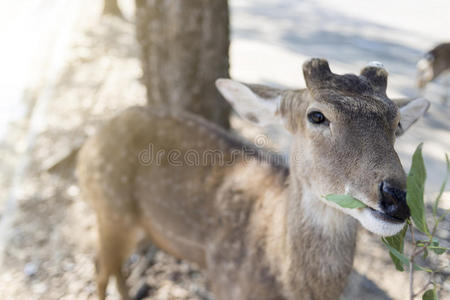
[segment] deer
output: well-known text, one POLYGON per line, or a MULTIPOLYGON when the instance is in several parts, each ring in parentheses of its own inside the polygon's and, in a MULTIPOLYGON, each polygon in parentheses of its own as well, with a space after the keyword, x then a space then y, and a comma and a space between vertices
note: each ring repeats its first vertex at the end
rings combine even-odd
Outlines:
POLYGON ((142 233, 165 252, 198 265, 210 281, 210 288, 216 299, 337 299, 346 285, 353 262, 358 222, 369 231, 382 236, 394 235, 401 230, 410 214, 405 198, 406 175, 394 147, 395 140, 427 111, 429 102, 421 97, 398 106, 386 94, 388 72, 379 64, 368 65, 358 74, 333 74, 326 60, 314 58, 303 63, 303 73, 307 88, 296 90, 279 89, 255 84, 247 84, 229 79, 217 79, 216 87, 241 117, 257 125, 283 124, 291 136, 291 148, 289 158, 254 144, 196 115, 180 110, 149 106, 131 107, 114 117, 84 144, 78 157, 77 175, 82 195, 96 213, 99 238, 99 248, 96 260, 96 280, 99 299, 105 299, 108 280, 114 276, 122 299, 130 299, 121 268, 142 233), (366 208, 348 209, 325 200, 323 196, 331 193, 352 195, 366 204, 366 208))
POLYGON ((426 53, 423 57, 417 64, 418 75, 417 78, 417 86, 421 89, 425 87, 427 83, 433 80, 446 71, 450 70, 450 43, 441 43, 426 53))

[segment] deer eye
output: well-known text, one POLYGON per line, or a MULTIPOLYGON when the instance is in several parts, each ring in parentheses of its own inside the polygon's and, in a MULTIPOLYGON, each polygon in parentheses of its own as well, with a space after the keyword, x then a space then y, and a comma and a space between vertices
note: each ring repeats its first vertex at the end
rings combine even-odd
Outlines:
POLYGON ((316 124, 321 124, 328 120, 325 117, 321 112, 317 111, 313 111, 308 114, 308 119, 311 123, 316 124))
POLYGON ((404 131, 401 123, 399 122, 397 126, 395 131, 395 135, 398 136, 402 135, 404 131))

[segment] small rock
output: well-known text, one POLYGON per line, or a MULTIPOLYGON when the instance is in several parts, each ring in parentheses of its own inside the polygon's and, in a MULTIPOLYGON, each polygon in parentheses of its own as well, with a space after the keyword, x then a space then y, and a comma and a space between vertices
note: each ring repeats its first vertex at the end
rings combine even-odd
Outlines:
POLYGON ((39 283, 37 283, 32 286, 32 289, 33 293, 38 294, 42 294, 46 292, 47 290, 47 285, 45 283, 41 282, 39 283))
POLYGON ((67 190, 67 194, 72 197, 75 197, 79 195, 79 188, 75 185, 71 185, 67 190))
POLYGON ((141 256, 135 253, 133 253, 129 259, 130 264, 133 264, 137 263, 140 257, 141 256))
POLYGON ((37 273, 38 269, 38 265, 36 263, 32 262, 28 262, 25 266, 24 268, 24 272, 28 277, 32 277, 33 276, 37 273))

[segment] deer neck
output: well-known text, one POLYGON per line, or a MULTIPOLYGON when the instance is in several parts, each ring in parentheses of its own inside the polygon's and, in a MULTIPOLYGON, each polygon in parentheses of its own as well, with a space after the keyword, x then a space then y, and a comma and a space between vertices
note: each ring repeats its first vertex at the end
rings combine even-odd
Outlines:
MULTIPOLYGON (((287 298, 294 298, 302 294, 308 287, 311 291, 311 297, 316 296, 315 291, 321 290, 312 286, 320 284, 330 284, 335 285, 337 291, 342 290, 346 283, 346 279, 352 268, 355 247, 357 223, 353 218, 342 213, 324 203, 298 179, 291 173, 289 180, 290 184, 285 194, 285 199, 278 209, 273 212, 272 223, 284 222, 281 231, 269 233, 270 240, 275 241, 276 245, 269 245, 269 247, 277 248, 279 256, 268 258, 283 278, 283 282, 287 282, 289 291, 296 291, 300 294, 291 295, 287 298), (284 236, 280 240, 280 235, 284 236)), ((269 226, 274 229, 278 226, 269 226)))
POLYGON ((356 220, 340 211, 326 204, 323 199, 320 199, 309 185, 301 179, 295 177, 295 172, 290 176, 289 195, 287 202, 287 216, 288 222, 287 226, 290 232, 294 235, 305 233, 304 227, 309 230, 305 232, 312 232, 327 240, 336 237, 341 238, 344 236, 353 235, 357 224, 356 220))

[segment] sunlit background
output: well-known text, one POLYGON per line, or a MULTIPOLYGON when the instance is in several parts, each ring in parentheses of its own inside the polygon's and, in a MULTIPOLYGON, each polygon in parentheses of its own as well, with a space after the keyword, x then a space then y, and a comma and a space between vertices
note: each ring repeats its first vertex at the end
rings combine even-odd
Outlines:
MULTIPOLYGON (((142 74, 134 25, 134 0, 119 0, 124 18, 101 16, 103 2, 91 0, 0 0, 0 262, 0 299, 94 299, 93 268, 91 263, 95 221, 88 207, 80 200, 78 188, 72 174, 76 153, 83 141, 105 120, 125 107, 145 103, 145 89, 140 80, 142 74)), ((450 80, 448 74, 444 74, 421 90, 416 87, 416 64, 425 53, 439 43, 450 41, 450 2, 443 0, 377 1, 331 0, 230 0, 231 24, 230 75, 237 80, 283 87, 300 88, 305 86, 301 72, 301 64, 310 57, 328 58, 332 70, 337 73, 356 73, 371 61, 381 61, 389 71, 388 97, 425 97, 433 103, 428 113, 414 128, 398 141, 397 149, 406 170, 410 167, 410 158, 417 144, 424 141, 424 153, 428 176, 426 188, 427 201, 431 201, 437 193, 445 174, 444 154, 450 150, 450 80)), ((406 299, 406 290, 398 287, 407 284, 406 274, 396 273, 382 251, 374 250, 375 238, 362 236, 366 246, 359 247, 354 268, 385 291, 388 299, 406 299)), ((191 295, 201 294, 203 281, 198 274, 191 278, 183 270, 181 283, 169 276, 153 280, 161 287, 150 299, 205 299, 191 295)), ((288 141, 278 129, 269 129, 279 150, 287 149, 288 141)), ((168 272, 162 264, 156 266, 169 273, 186 267, 167 257, 168 272)), ((441 208, 450 209, 450 194, 447 188, 441 203, 441 208)), ((450 229, 448 220, 441 235, 448 247, 450 229)), ((255 130, 234 122, 244 135, 251 135, 255 130)), ((443 286, 449 296, 450 287, 448 281, 443 286)))

